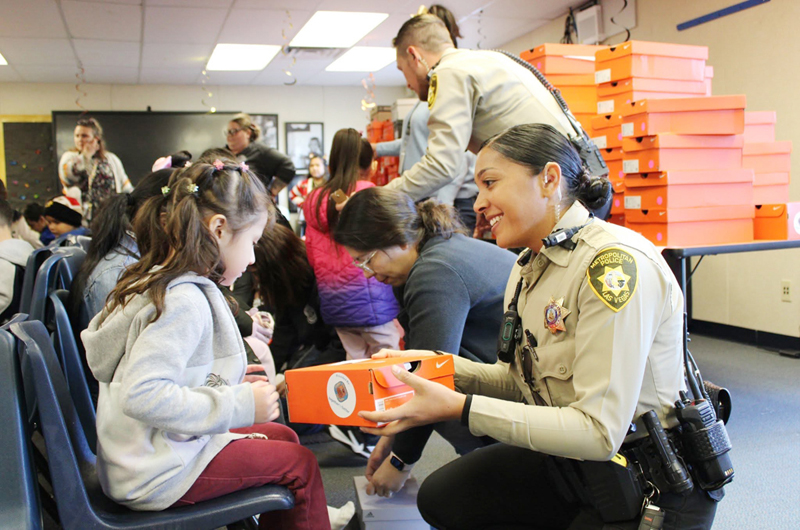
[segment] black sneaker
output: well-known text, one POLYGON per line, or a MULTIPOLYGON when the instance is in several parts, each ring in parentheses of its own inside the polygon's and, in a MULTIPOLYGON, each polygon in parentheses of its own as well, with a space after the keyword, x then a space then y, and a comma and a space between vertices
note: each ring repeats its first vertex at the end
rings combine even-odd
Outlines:
POLYGON ((350 426, 342 426, 330 425, 327 430, 332 438, 346 446, 356 454, 368 458, 376 445, 372 440, 368 441, 365 438, 365 434, 361 432, 358 428, 350 426), (371 441, 372 443, 368 445, 371 441))

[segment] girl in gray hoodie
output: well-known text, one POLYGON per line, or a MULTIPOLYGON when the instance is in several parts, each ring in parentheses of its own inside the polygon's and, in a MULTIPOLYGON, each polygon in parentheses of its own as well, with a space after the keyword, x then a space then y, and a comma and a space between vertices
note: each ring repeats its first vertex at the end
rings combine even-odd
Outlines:
POLYGON ((104 309, 81 335, 90 368, 100 384, 97 414, 99 479, 106 494, 115 501, 137 510, 159 510, 176 505, 192 504, 246 488, 269 484, 286 485, 296 497, 293 510, 261 514, 260 528, 320 529, 330 527, 319 467, 312 452, 300 445, 292 429, 272 422, 279 414, 277 391, 264 376, 249 375, 261 366, 247 366, 244 347, 228 302, 216 284, 229 285, 254 261, 253 248, 271 217, 265 188, 246 166, 229 165, 218 160, 213 164, 197 164, 173 174, 161 197, 148 199, 133 226, 146 244, 140 261, 126 269, 104 309))

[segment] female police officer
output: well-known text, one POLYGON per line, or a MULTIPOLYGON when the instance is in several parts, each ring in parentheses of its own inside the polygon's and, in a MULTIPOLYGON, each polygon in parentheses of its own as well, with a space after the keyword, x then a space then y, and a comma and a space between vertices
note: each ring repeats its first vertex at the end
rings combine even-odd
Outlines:
MULTIPOLYGON (((430 475, 419 492, 418 505, 426 520, 438 528, 603 528, 603 520, 620 521, 621 506, 631 507, 623 522, 606 528, 637 528, 642 499, 633 493, 633 463, 616 453, 647 434, 640 417, 652 409, 666 430, 678 424, 673 407, 683 386, 682 343, 683 299, 677 282, 654 246, 634 232, 593 218, 587 210, 603 205, 611 193, 607 180, 590 178, 582 170, 581 160, 567 139, 548 125, 532 124, 513 127, 488 140, 479 153, 475 173, 480 192, 474 208, 488 220, 499 247, 527 247, 511 274, 504 299, 512 325, 515 310, 521 318, 517 333, 501 335, 497 352, 508 361, 487 366, 454 356, 456 392, 395 367, 396 376, 416 389, 415 397, 404 406, 384 412, 361 412, 362 417, 389 424, 366 432, 390 435, 418 425, 459 418, 476 435, 488 435, 503 443, 468 454, 430 475)), ((651 501, 662 509, 664 528, 710 528, 717 507, 699 487, 684 495, 650 487, 651 501)), ((646 463, 642 465, 648 482, 658 482, 646 463)), ((378 355, 403 355, 398 351, 378 355)))

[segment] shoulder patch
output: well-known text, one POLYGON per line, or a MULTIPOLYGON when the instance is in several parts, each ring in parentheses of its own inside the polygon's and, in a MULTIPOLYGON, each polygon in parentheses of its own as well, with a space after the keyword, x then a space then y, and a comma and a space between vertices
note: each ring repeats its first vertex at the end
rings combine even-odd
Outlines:
POLYGON ((438 78, 436 73, 433 73, 430 79, 429 83, 429 87, 427 100, 428 110, 432 109, 436 98, 438 86, 438 78))
POLYGON ((604 249, 595 256, 587 270, 587 279, 593 292, 613 311, 618 312, 625 307, 632 297, 638 285, 638 274, 636 260, 631 254, 620 248, 613 247, 604 249))

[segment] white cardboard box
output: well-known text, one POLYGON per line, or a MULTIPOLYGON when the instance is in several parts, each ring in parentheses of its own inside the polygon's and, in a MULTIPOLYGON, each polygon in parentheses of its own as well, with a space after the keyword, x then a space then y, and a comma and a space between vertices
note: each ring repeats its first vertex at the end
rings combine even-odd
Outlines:
POLYGON ((395 101, 392 105, 392 121, 405 120, 408 114, 419 100, 415 98, 402 98, 395 101))
POLYGON ((361 530, 429 530, 430 526, 423 520, 418 510, 416 502, 419 485, 413 477, 408 480, 402 490, 390 498, 386 498, 375 495, 370 497, 366 492, 367 479, 363 476, 355 476, 354 480, 357 496, 357 504, 356 508, 361 530))

